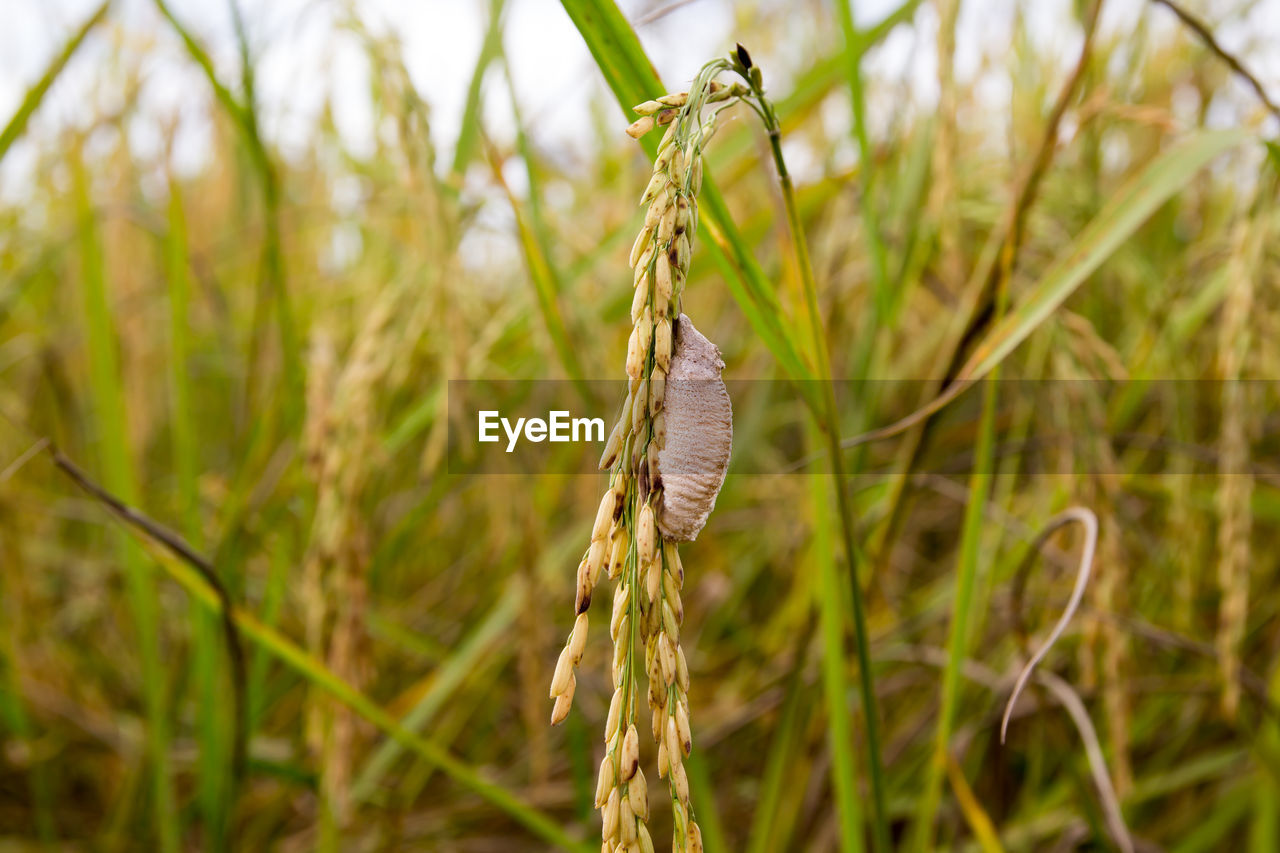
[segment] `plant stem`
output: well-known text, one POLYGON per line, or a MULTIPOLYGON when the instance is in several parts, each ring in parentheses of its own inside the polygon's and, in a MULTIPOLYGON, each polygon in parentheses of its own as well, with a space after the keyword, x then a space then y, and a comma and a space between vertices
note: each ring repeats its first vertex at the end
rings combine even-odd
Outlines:
POLYGON ((941 697, 932 753, 929 759, 924 789, 918 801, 914 837, 908 849, 924 852, 933 849, 933 829, 941 795, 942 779, 947 767, 948 753, 960 684, 961 669, 968 652, 969 620, 978 571, 983 524, 983 515, 992 480, 991 469, 994 444, 994 418, 997 393, 996 381, 992 379, 985 384, 974 470, 970 479, 969 496, 965 510, 948 645, 947 663, 944 672, 941 697))
POLYGON ((141 555, 151 553, 159 567, 202 606, 301 677, 348 708, 457 783, 485 799, 529 831, 553 845, 577 853, 591 853, 595 846, 573 839, 558 822, 501 785, 487 780, 479 771, 458 759, 437 743, 413 732, 374 700, 280 632, 232 604, 224 588, 218 588, 211 563, 178 535, 164 528, 95 481, 55 448, 51 450, 55 464, 140 538, 124 538, 141 555))
MULTIPOLYGON (((73 190, 79 224, 82 287, 91 396, 94 412, 92 426, 99 448, 100 464, 107 487, 127 501, 137 500, 138 488, 129 437, 118 351, 117 333, 109 291, 104 245, 91 195, 89 170, 82 147, 72 163, 73 190)), ((169 674, 163 661, 159 631, 159 604, 154 574, 138 544, 114 531, 111 538, 125 575, 128 600, 138 649, 145 721, 145 739, 155 837, 150 840, 155 850, 179 851, 181 832, 172 777, 167 694, 169 674)))
MULTIPOLYGON (((190 282, 186 217, 180 185, 172 175, 169 180, 168 229, 164 244, 170 311, 169 385, 171 397, 171 441, 183 533, 196 548, 203 547, 198 494, 197 434, 192 409, 191 385, 188 374, 190 282)), ((231 771, 224 767, 226 756, 233 754, 225 740, 224 713, 218 704, 218 638, 216 622, 207 611, 192 603, 192 666, 195 685, 197 730, 200 749, 197 771, 198 802, 204 825, 205 849, 217 852, 228 848, 227 817, 236 800, 235 776, 241 762, 231 771)), ((242 745, 247 733, 239 730, 235 755, 243 758, 242 745)))
POLYGON ((841 523, 842 540, 848 563, 862 700, 865 719, 870 783, 874 808, 872 825, 875 849, 883 853, 890 851, 887 823, 887 803, 880 744, 877 705, 870 659, 864 600, 858 576, 859 554, 855 541, 855 520, 846 480, 838 409, 834 393, 830 360, 818 305, 816 282, 795 196, 794 187, 781 150, 779 123, 771 102, 766 98, 760 85, 748 75, 760 114, 765 123, 778 176, 804 294, 821 393, 822 416, 817 419, 828 445, 841 523))
MULTIPOLYGON (((874 290, 873 310, 869 318, 872 322, 887 321, 893 312, 893 302, 890 296, 883 243, 880 238, 872 192, 874 174, 872 153, 866 125, 866 109, 861 67, 863 52, 859 33, 854 24, 850 0, 838 0, 836 6, 845 41, 855 138, 858 146, 861 191, 860 203, 874 290)), ((867 335, 869 341, 875 335, 867 335)))
POLYGON ((111 1, 105 0, 85 21, 48 65, 43 75, 26 92, 17 110, 0 132, 0 161, 12 145, 22 134, 30 118, 42 102, 47 92, 57 79, 68 62, 92 30, 105 18, 111 1))
MULTIPOLYGON (((862 809, 858 789, 847 696, 842 600, 839 575, 833 554, 831 511, 827 486, 821 477, 813 476, 810 485, 814 516, 812 552, 818 579, 815 589, 820 618, 822 658, 821 664, 822 680, 828 715, 827 733, 831 754, 834 791, 837 801, 842 850, 862 852, 865 848, 862 809)), ((811 423, 806 430, 813 445, 821 445, 821 426, 811 423)))

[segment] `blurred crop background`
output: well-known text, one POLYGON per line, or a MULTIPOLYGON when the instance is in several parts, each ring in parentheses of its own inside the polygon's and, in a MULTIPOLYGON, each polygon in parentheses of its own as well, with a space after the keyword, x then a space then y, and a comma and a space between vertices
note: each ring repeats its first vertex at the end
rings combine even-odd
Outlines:
MULTIPOLYGON (((760 474, 730 476, 706 531, 683 551, 694 741, 692 797, 710 851, 914 849, 1280 850, 1278 478, 1268 453, 1269 385, 1279 363, 1276 116, 1221 50, 1280 99, 1280 2, 1186 0, 1201 34, 1163 5, 1126 0, 1093 3, 658 1, 363 2, 50 4, 12 0, 0 51, 0 850, 598 850, 592 795, 609 688, 603 630, 590 641, 571 719, 550 730, 546 686, 570 620, 574 572, 603 482, 585 475, 488 476, 449 462, 448 379, 605 379, 621 377, 631 297, 626 262, 651 161, 624 133, 630 104, 682 86, 706 59, 746 43, 777 103, 817 278, 819 307, 842 408, 834 425, 797 393, 737 409, 735 459, 760 474), (1063 611, 1085 539, 1075 527, 1051 536, 1034 566, 1036 532, 1072 505, 1098 516, 1097 561, 1083 607, 998 739, 1012 678, 1063 611), (1034 397, 985 382, 919 426, 848 450, 852 510, 838 511, 822 429, 846 437, 890 423, 957 379, 1041 379, 1034 397), (850 525, 864 598, 877 732, 867 726, 842 525, 850 525), (181 539, 185 556, 75 482, 76 469, 181 539), (240 654, 230 654, 210 573, 235 605, 240 654), (799 428, 812 443, 781 459, 777 437, 799 428), (876 807, 871 764, 883 764, 883 813, 876 807)), ((707 170, 724 202, 707 203, 684 308, 725 353, 727 379, 773 380, 802 391, 822 377, 767 143, 747 109, 736 107, 711 145, 707 170)), ((665 850, 664 808, 655 794, 654 836, 665 850)))

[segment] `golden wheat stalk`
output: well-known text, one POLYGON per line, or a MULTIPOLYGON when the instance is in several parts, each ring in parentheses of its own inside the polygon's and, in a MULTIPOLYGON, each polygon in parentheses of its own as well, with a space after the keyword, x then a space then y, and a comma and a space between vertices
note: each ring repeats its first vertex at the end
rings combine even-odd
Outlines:
POLYGON ((1250 508, 1254 484, 1249 469, 1249 446, 1246 386, 1242 379, 1251 342, 1249 331, 1249 314, 1253 308, 1254 266, 1259 248, 1259 228, 1247 221, 1238 224, 1218 344, 1222 386, 1222 414, 1217 501, 1219 517, 1217 578, 1221 593, 1218 630, 1215 641, 1224 679, 1222 700, 1223 712, 1230 720, 1236 717, 1240 700, 1241 648, 1246 634, 1251 557, 1252 514, 1250 508))

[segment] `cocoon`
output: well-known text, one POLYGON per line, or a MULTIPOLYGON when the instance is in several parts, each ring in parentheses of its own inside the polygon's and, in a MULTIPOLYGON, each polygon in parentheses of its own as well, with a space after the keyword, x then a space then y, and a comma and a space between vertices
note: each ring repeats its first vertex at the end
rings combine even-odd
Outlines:
POLYGON ((705 524, 724 481, 730 456, 732 440, 732 413, 729 395, 721 377, 724 365, 717 347, 698 331, 686 315, 680 314, 675 323, 673 354, 665 385, 665 441, 658 453, 658 468, 663 488, 657 524, 665 540, 681 542, 693 541, 705 524))

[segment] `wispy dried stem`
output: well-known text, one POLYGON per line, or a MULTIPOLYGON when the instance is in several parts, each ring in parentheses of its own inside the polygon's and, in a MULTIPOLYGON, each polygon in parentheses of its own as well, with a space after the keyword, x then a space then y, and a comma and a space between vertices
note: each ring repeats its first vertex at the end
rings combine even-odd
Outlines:
POLYGON ((232 761, 233 784, 237 786, 244 777, 246 766, 248 721, 245 697, 247 676, 244 652, 233 618, 233 600, 212 563, 198 552, 180 536, 109 492, 51 443, 45 442, 55 465, 79 487, 104 506, 126 524, 162 546, 197 571, 215 592, 220 602, 223 632, 231 669, 230 674, 235 718, 232 761))
POLYGON ((1039 535, 1017 573, 1021 577, 1039 553, 1041 547, 1048 537, 1067 524, 1078 523, 1083 526, 1086 538, 1072 592, 1064 611, 1048 637, 1022 669, 1014 684, 1001 721, 1001 743, 1005 741, 1009 720, 1016 702, 1036 667, 1062 635, 1079 606, 1088 584, 1098 540, 1098 522, 1095 514, 1086 507, 1072 507, 1051 519, 1039 535))
POLYGON ((1265 89, 1259 81, 1232 52, 1225 49, 1217 40, 1210 27, 1173 0, 1151 0, 1156 4, 1167 8, 1204 43, 1207 48, 1218 57, 1237 75, 1247 82, 1254 91, 1259 99, 1273 116, 1280 120, 1280 107, 1268 95, 1265 89))

